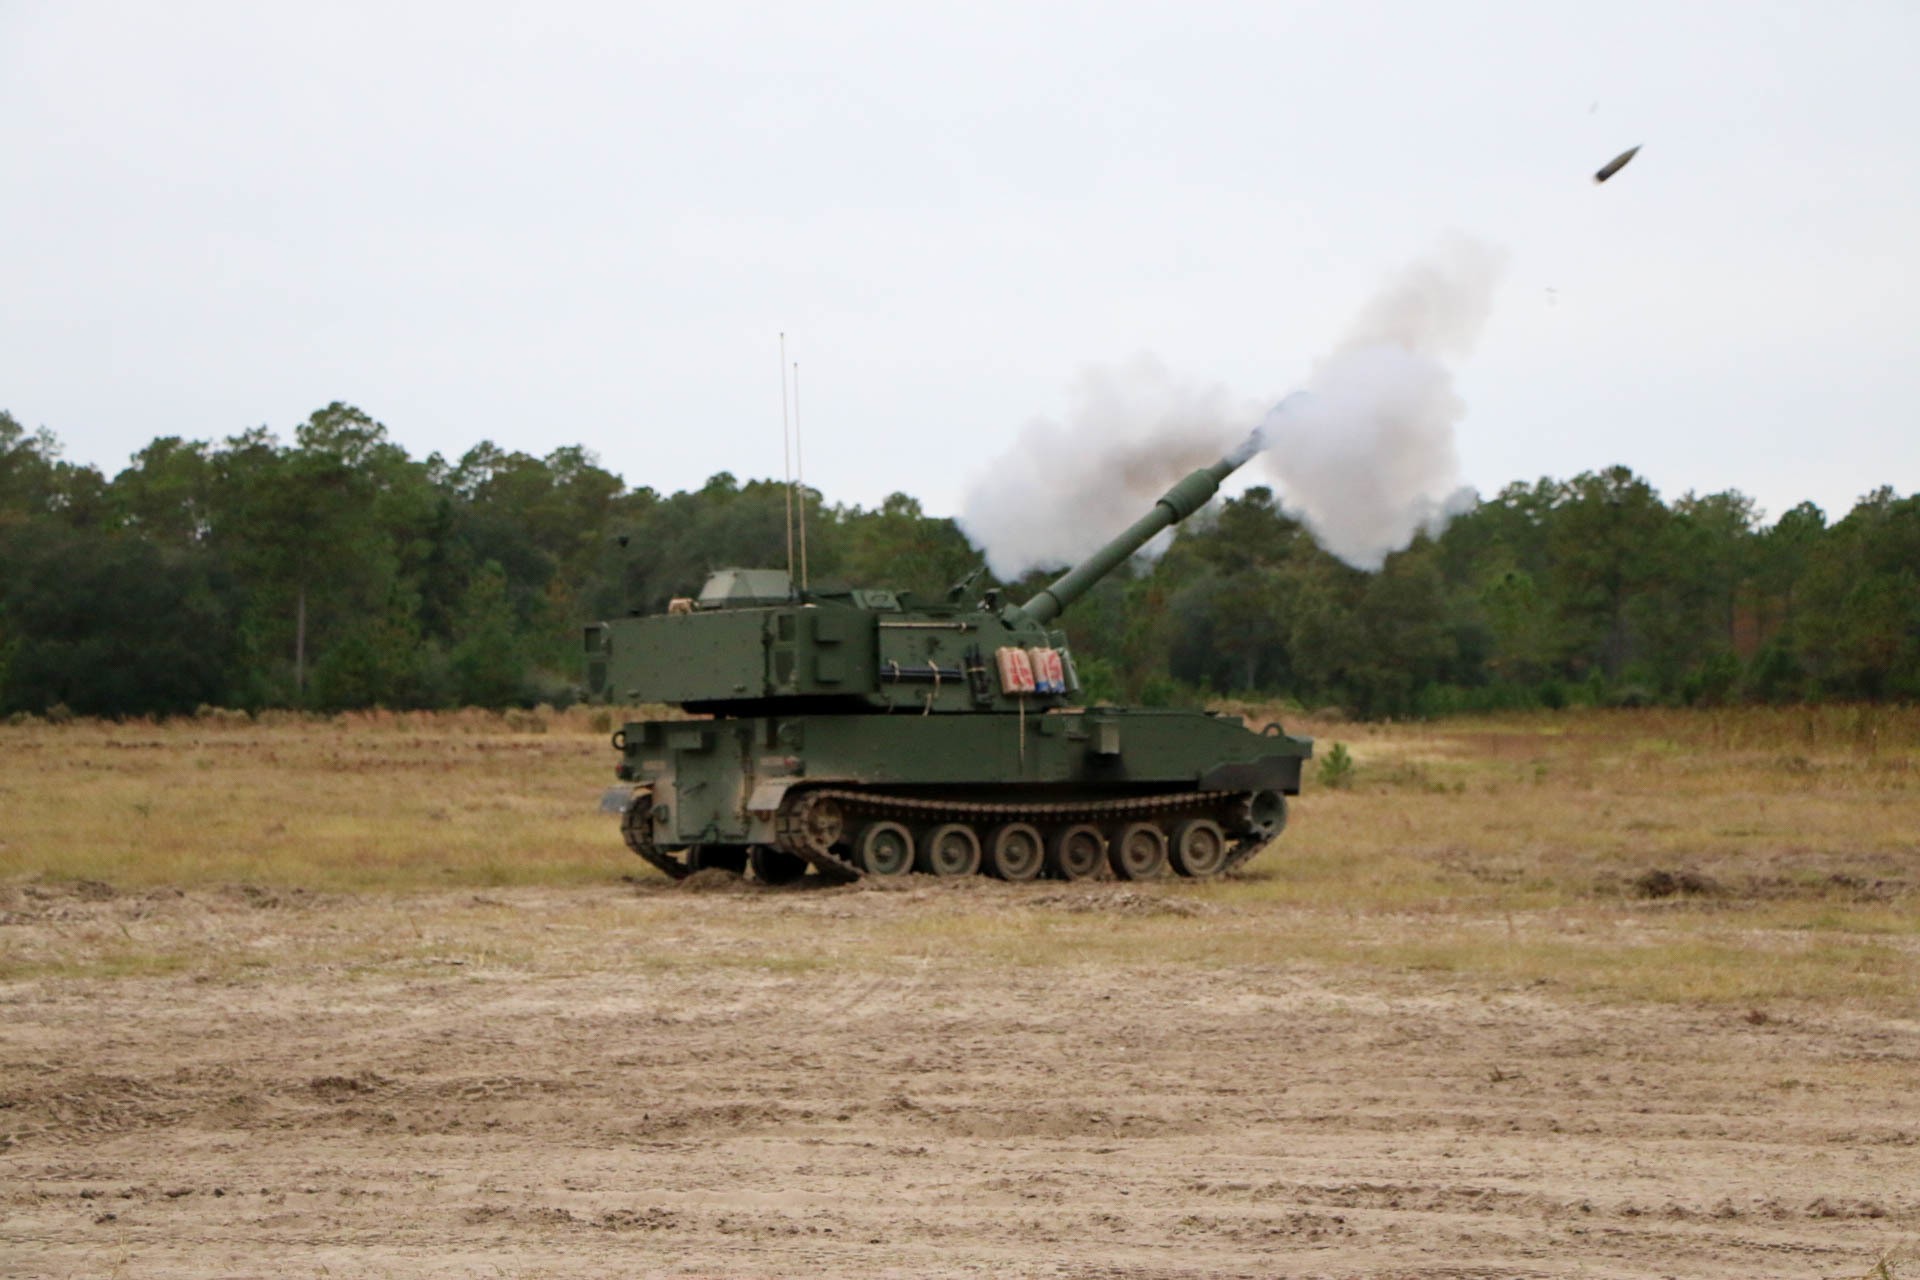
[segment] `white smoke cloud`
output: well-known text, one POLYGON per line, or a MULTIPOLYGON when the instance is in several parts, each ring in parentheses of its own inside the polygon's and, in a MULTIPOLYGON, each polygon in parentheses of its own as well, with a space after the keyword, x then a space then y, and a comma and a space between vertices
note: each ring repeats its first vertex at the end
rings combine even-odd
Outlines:
POLYGON ((1257 404, 1235 402, 1223 389, 1183 383, 1154 358, 1143 355, 1123 365, 1085 369, 1074 383, 1065 420, 1037 419, 1022 429, 1012 450, 970 483, 958 521, 969 537, 984 548, 994 572, 1009 579, 1033 567, 1055 567, 1075 562, 1093 551, 1149 509, 1169 485, 1190 471, 1218 459, 1235 441, 1233 423, 1249 424, 1258 418, 1257 404))
POLYGON ((1490 310, 1502 255, 1483 244, 1454 238, 1400 272, 1362 309, 1346 338, 1313 366, 1306 389, 1265 414, 1220 388, 1183 383, 1152 357, 1084 372, 1076 383, 1066 421, 1037 420, 1023 429, 1012 450, 973 482, 958 521, 1002 577, 1079 560, 1146 511, 1167 487, 1191 470, 1217 459, 1257 422, 1267 444, 1263 462, 1285 507, 1306 522, 1329 551, 1357 567, 1374 568, 1422 528, 1436 529, 1474 498, 1461 484, 1453 431, 1466 412, 1445 362, 1469 354, 1490 310))
POLYGON ((1374 568, 1422 528, 1436 528, 1472 502, 1473 494, 1461 486, 1454 430, 1466 411, 1445 360, 1469 353, 1489 313, 1502 258, 1495 250, 1471 241, 1454 239, 1402 271, 1361 312, 1347 338, 1313 367, 1307 382, 1308 395, 1288 398, 1261 426, 1267 447, 1262 464, 1275 481, 1283 504, 1302 518, 1329 551, 1357 567, 1374 568))

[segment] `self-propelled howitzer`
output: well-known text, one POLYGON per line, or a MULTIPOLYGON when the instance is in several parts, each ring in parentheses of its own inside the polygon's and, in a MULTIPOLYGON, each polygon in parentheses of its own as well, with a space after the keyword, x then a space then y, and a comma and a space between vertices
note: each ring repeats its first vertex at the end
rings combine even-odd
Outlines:
POLYGON ((673 878, 715 866, 782 883, 813 869, 832 877, 992 874, 1004 879, 1117 877, 1218 876, 1240 865, 1280 832, 1313 743, 1272 726, 1255 733, 1238 717, 1215 713, 1083 705, 1073 659, 1053 619, 1159 533, 1202 507, 1256 446, 1244 448, 1180 480, 1133 525, 1022 605, 1001 605, 997 592, 960 584, 938 605, 885 589, 797 588, 782 570, 728 569, 712 574, 698 598, 674 600, 666 613, 593 624, 585 630, 589 697, 605 703, 674 703, 695 718, 629 722, 614 734, 620 784, 604 797, 632 851, 673 878))

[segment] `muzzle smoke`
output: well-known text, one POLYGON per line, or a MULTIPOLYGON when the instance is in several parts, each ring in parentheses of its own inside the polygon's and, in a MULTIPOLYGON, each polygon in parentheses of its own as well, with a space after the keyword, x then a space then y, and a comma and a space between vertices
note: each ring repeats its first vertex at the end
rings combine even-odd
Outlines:
POLYGON ((1235 422, 1241 433, 1260 416, 1258 404, 1234 402, 1224 390, 1180 382, 1158 361, 1145 355, 1121 366, 1087 368, 1073 383, 1066 420, 1036 419, 1021 431, 1012 450, 971 481, 958 520, 969 537, 982 546, 995 573, 1009 579, 1035 567, 1057 568, 1083 559, 1151 507, 1169 485, 1190 471, 1215 461, 1234 444, 1235 422))
POLYGON ((1307 381, 1307 394, 1287 398, 1262 424, 1266 448, 1261 464, 1275 481, 1283 504, 1305 521, 1328 551, 1359 568, 1377 568, 1388 553, 1406 545, 1420 528, 1436 529, 1473 502, 1473 493, 1461 486, 1454 429, 1466 412, 1446 362, 1469 355, 1489 313, 1500 264, 1497 251, 1463 239, 1446 244, 1402 271, 1363 309, 1347 338, 1314 366, 1307 381))
POLYGON ((1022 432, 1013 451, 971 486, 959 521, 1001 576, 1073 562, 1097 548, 1184 474, 1221 456, 1255 423, 1267 449, 1262 462, 1286 508, 1307 523, 1327 550, 1359 568, 1374 568, 1422 528, 1436 529, 1474 498, 1461 484, 1453 431, 1466 412, 1446 363, 1469 354, 1490 310, 1501 255, 1476 241, 1453 240, 1401 271, 1362 309, 1346 338, 1314 365, 1305 388, 1264 414, 1220 389, 1185 385, 1149 358, 1081 375, 1066 422, 1035 421, 1022 432))

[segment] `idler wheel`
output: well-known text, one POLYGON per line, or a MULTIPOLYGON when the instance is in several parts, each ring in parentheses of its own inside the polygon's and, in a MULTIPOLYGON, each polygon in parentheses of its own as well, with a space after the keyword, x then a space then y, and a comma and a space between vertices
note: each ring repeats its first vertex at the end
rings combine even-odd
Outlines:
POLYGON ((1229 851, 1225 835, 1219 823, 1207 818, 1193 818, 1182 822, 1176 827, 1171 841, 1170 858, 1174 870, 1181 876, 1203 878, 1218 875, 1225 865, 1229 851))
POLYGON ((625 842, 632 852, 673 880, 678 880, 687 876, 693 868, 670 852, 655 845, 653 841, 653 801, 650 793, 642 791, 635 794, 625 810, 622 819, 622 834, 625 842))
POLYGON ((1051 875, 1070 882, 1096 877, 1107 859, 1107 841, 1098 827, 1091 824, 1076 824, 1055 828, 1048 841, 1046 867, 1051 875))
POLYGON ((995 827, 988 839, 984 865, 991 875, 1012 882, 1030 881, 1038 876, 1045 860, 1045 845, 1039 831, 1031 824, 1016 822, 995 827))
POLYGON ((913 869, 915 860, 915 841, 907 827, 895 821, 873 821, 861 828, 854 841, 855 859, 865 873, 879 877, 904 876, 913 869))
POLYGON ((1166 835, 1156 824, 1149 822, 1134 822, 1122 826, 1108 847, 1109 862, 1116 876, 1124 880, 1141 880, 1155 878, 1164 871, 1168 857, 1168 843, 1166 835))
POLYGON ((978 834, 966 823, 947 823, 935 827, 919 842, 918 865, 922 872, 939 876, 971 876, 979 870, 982 862, 982 847, 978 834))
POLYGON ((770 845, 754 845, 749 854, 749 862, 755 878, 768 885, 784 885, 799 879, 805 873, 807 866, 805 859, 770 845))

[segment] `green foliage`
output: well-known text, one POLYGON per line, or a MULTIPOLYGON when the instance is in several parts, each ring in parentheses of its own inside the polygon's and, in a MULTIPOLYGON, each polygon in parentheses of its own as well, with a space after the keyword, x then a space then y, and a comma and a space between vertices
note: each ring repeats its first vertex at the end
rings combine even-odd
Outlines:
POLYGON ((1336 741, 1328 751, 1319 759, 1317 771, 1318 781, 1321 786, 1332 789, 1342 789, 1352 784, 1355 766, 1349 751, 1344 743, 1336 741))
POLYGON ((1118 669, 1111 659, 1099 656, 1091 656, 1077 661, 1076 665, 1082 688, 1083 699, 1088 705, 1113 704, 1122 701, 1123 696, 1118 669))
POLYGON ((182 714, 203 702, 224 701, 234 645, 228 584, 220 579, 204 556, 164 549, 129 535, 44 522, 0 531, 0 711, 45 712, 58 705, 86 715, 182 714))
POLYGON ((441 705, 446 679, 436 646, 422 642, 414 600, 404 593, 396 592, 383 612, 367 614, 342 628, 314 666, 310 701, 318 708, 333 711, 362 707, 417 708, 441 705))
POLYGON ((886 583, 926 600, 939 601, 948 587, 973 569, 981 558, 951 520, 926 517, 917 499, 895 492, 871 513, 857 508, 835 508, 813 527, 827 536, 824 544, 832 569, 850 583, 886 583))
POLYGON ((1805 673, 1794 654, 1792 646, 1783 638, 1777 638, 1760 650, 1746 671, 1743 692, 1749 700, 1775 704, 1798 699, 1805 684, 1805 673))
POLYGON ((1800 661, 1821 684, 1846 696, 1874 699, 1920 697, 1920 496, 1900 500, 1885 488, 1869 495, 1809 551, 1798 591, 1800 611, 1794 632, 1800 661))
POLYGON ((36 520, 81 528, 96 527, 110 522, 105 480, 96 469, 62 462, 58 442, 45 428, 30 433, 10 414, 0 410, 0 528, 36 520))
MULTIPOLYGON (((171 713, 207 704, 316 707, 564 704, 576 695, 579 625, 690 594, 717 567, 787 564, 789 501, 804 515, 806 570, 815 583, 888 586, 934 600, 982 561, 958 527, 899 492, 873 509, 829 504, 817 493, 720 472, 698 489, 668 494, 628 486, 577 446, 535 457, 482 442, 455 460, 411 458, 370 415, 336 401, 297 425, 289 442, 263 427, 216 441, 156 438, 115 478, 63 460, 57 439, 0 411, 0 712, 171 713)), ((1665 500, 1629 468, 1510 485, 1365 573, 1332 558, 1264 487, 1222 501, 1182 525, 1159 560, 1137 560, 1099 584, 1063 618, 1088 699, 1158 706, 1190 703, 1211 691, 1343 707, 1361 716, 1434 715, 1528 707, 1920 698, 1920 499, 1879 489, 1836 524, 1805 503, 1767 527, 1749 499, 1732 491, 1665 500)), ((1058 565, 1002 585, 1007 599, 1024 599, 1058 572, 1058 565)))
POLYGON ((1177 705, 1182 701, 1178 685, 1170 678, 1159 675, 1153 675, 1144 680, 1141 684, 1138 696, 1139 705, 1149 708, 1165 708, 1177 705))
POLYGON ((457 641, 451 653, 451 673, 456 703, 501 709, 519 702, 525 689, 526 679, 514 632, 514 615, 508 599, 506 574, 497 563, 488 562, 474 578, 462 603, 457 641))

